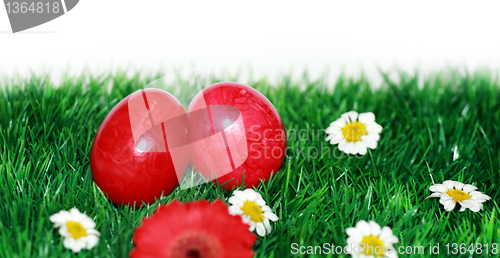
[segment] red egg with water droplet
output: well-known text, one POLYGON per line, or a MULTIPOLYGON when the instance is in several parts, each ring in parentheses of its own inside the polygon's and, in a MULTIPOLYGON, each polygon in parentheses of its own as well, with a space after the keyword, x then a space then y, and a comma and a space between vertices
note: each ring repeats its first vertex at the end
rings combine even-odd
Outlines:
POLYGON ((96 135, 92 146, 90 160, 92 175, 95 182, 106 196, 116 205, 129 204, 138 207, 145 203, 151 203, 163 195, 168 195, 175 189, 187 168, 189 160, 189 134, 187 117, 184 109, 178 100, 166 91, 155 89, 143 89, 135 92, 123 99, 111 110, 102 123, 96 135))
POLYGON ((231 82, 220 82, 212 85, 202 90, 191 102, 188 108, 191 142, 191 162, 195 171, 199 172, 207 178, 212 179, 216 178, 220 185, 228 181, 228 184, 221 186, 229 191, 234 187, 240 187, 244 176, 244 186, 249 187, 257 186, 262 180, 267 181, 272 173, 277 174, 284 160, 286 148, 286 135, 284 126, 279 114, 271 102, 262 94, 253 88, 242 84, 231 82))

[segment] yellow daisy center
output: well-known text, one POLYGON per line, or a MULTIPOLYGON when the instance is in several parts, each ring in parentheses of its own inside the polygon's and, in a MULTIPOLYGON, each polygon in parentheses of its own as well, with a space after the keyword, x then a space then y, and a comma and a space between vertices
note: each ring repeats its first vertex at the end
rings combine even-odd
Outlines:
POLYGON ((241 209, 243 211, 243 215, 249 215, 251 220, 257 223, 265 221, 264 220, 264 213, 260 205, 253 201, 250 201, 246 200, 243 205, 241 209))
POLYGON ((87 236, 87 233, 85 229, 81 224, 81 223, 73 221, 68 221, 66 224, 68 231, 71 235, 71 237, 75 239, 76 240, 82 237, 87 236))
POLYGON ((361 247, 365 246, 364 247, 360 252, 365 254, 369 256, 383 257, 384 256, 383 252, 384 252, 383 242, 379 237, 372 235, 368 235, 370 236, 364 236, 364 237, 361 242, 361 247))
POLYGON ((367 135, 366 125, 363 123, 356 121, 352 122, 348 122, 342 129, 342 132, 344 137, 347 142, 354 142, 361 141, 361 136, 366 135, 367 135))
POLYGON ((445 192, 449 195, 449 196, 453 198, 453 200, 457 203, 462 201, 467 200, 471 198, 471 196, 470 194, 465 192, 461 190, 455 189, 450 189, 445 192))

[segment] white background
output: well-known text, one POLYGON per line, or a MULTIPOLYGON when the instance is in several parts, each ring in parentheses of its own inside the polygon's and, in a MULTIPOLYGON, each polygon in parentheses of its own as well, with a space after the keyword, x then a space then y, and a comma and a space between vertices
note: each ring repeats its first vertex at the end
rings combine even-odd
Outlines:
POLYGON ((201 73, 242 70, 246 72, 249 66, 253 67, 255 76, 268 75, 272 80, 289 71, 294 71, 297 76, 307 68, 314 78, 328 70, 331 78, 343 71, 350 75, 359 76, 363 70, 375 84, 380 82, 377 66, 386 72, 397 67, 410 72, 417 68, 426 73, 449 66, 458 66, 471 70, 485 66, 497 71, 500 65, 500 3, 496 1, 340 1, 331 3, 316 1, 292 2, 252 1, 246 4, 229 1, 165 1, 83 0, 72 10, 62 17, 24 32, 12 34, 5 8, 0 7, 0 72, 8 76, 18 73, 50 71, 57 77, 64 71, 78 73, 87 65, 93 72, 104 72, 128 65, 137 69, 155 70, 161 67, 167 68, 196 66, 201 73))

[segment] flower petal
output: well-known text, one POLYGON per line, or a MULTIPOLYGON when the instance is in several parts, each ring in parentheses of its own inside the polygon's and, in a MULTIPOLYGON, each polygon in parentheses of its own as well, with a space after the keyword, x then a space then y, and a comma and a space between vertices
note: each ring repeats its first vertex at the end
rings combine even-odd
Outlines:
POLYGON ((456 204, 455 201, 451 200, 452 199, 446 200, 442 198, 441 197, 440 202, 444 207, 446 211, 450 211, 454 209, 456 204))
POLYGON ((87 229, 87 234, 92 235, 100 236, 100 235, 99 231, 98 231, 94 229, 87 229))
POLYGON ((455 182, 455 189, 462 190, 462 189, 464 186, 464 184, 460 182, 456 181, 455 182))
POLYGON ((366 127, 366 131, 370 134, 380 134, 382 132, 383 128, 383 127, 378 124, 374 123, 374 124, 367 125, 366 127))
POLYGON ((358 149, 358 153, 361 155, 365 155, 367 151, 367 147, 364 145, 360 146, 358 149))
POLYGON ((468 208, 472 211, 475 212, 479 212, 481 207, 479 203, 474 201, 469 200, 465 200, 459 203, 464 207, 468 208))
POLYGON ((246 195, 243 191, 239 190, 235 190, 233 193, 233 197, 234 196, 238 198, 243 201, 246 200, 247 200, 247 196, 246 195))
POLYGON ((381 230, 379 237, 384 243, 386 245, 392 245, 399 242, 398 238, 395 236, 394 235, 392 229, 387 226, 384 226, 381 230))
POLYGON ((343 153, 349 154, 346 151, 347 145, 347 143, 344 138, 343 141, 339 142, 338 147, 339 150, 345 152, 343 153))
POLYGON ((447 189, 453 189, 455 184, 455 181, 449 180, 447 180, 443 182, 443 184, 446 188, 447 186, 447 189))
POLYGON ((462 190, 465 192, 470 192, 474 190, 477 190, 477 187, 473 185, 467 184, 463 186, 462 190))
POLYGON ((265 219, 264 221, 264 225, 266 229, 267 232, 270 233, 272 229, 270 223, 268 219, 265 219))
POLYGON ((80 252, 85 246, 86 243, 83 241, 74 240, 72 237, 66 237, 64 241, 63 242, 64 247, 71 250, 76 253, 80 252))
POLYGON ((70 213, 67 211, 63 210, 59 212, 50 216, 49 219, 51 222, 55 224, 54 227, 59 227, 66 223, 71 217, 70 213))
POLYGON ((272 221, 278 221, 279 218, 273 213, 271 212, 266 212, 265 211, 264 216, 267 218, 272 221))
POLYGON ((331 126, 327 127, 327 130, 326 128, 325 133, 333 135, 338 135, 342 136, 343 135, 342 132, 342 127, 345 125, 345 122, 343 122, 344 125, 342 126, 331 126))
POLYGON ((369 225, 366 221, 362 220, 361 220, 357 222, 356 227, 358 230, 363 236, 367 236, 371 234, 371 230, 369 225))
POLYGON ((381 229, 380 225, 375 222, 376 221, 371 220, 370 222, 369 220, 370 231, 371 229, 371 234, 375 236, 379 236, 380 232, 381 234, 381 229))
POLYGON ((344 141, 346 140, 342 137, 344 136, 340 136, 336 137, 332 137, 330 140, 330 144, 334 145, 335 144, 340 144, 338 143, 342 142, 342 140, 344 141))
POLYGON ((431 186, 430 185, 429 190, 433 192, 438 192, 443 193, 447 191, 448 189, 445 185, 441 184, 435 184, 431 186))
POLYGON ((441 197, 442 193, 432 193, 430 196, 426 197, 426 199, 434 197, 441 197))
POLYGON ((260 223, 256 223, 256 231, 259 236, 264 237, 266 235, 266 231, 264 226, 263 223, 259 222, 260 223))
POLYGON ((64 224, 64 225, 60 227, 58 231, 61 236, 65 237, 69 237, 70 236, 70 232, 69 234, 66 224, 64 224))
POLYGON ((360 137, 361 141, 365 146, 369 148, 374 149, 377 147, 377 140, 373 139, 371 136, 367 135, 364 135, 360 137))
POLYGON ((359 121, 366 124, 370 123, 375 122, 375 115, 371 112, 365 112, 367 113, 363 113, 359 114, 358 121, 359 121))
POLYGON ((83 214, 75 207, 73 208, 71 208, 69 212, 71 216, 71 220, 77 221, 80 222, 81 220, 81 218, 83 214))
POLYGON ((96 226, 96 224, 91 218, 84 214, 82 214, 80 222, 82 226, 86 229, 94 229, 96 226))
MULTIPOLYGON (((363 236, 361 232, 355 227, 351 227, 346 229, 346 233, 349 237, 350 239, 356 243, 358 243, 362 241, 363 236)), ((349 243, 349 240, 348 241, 349 243)))
POLYGON ((256 227, 256 223, 255 222, 250 220, 249 222, 250 226, 249 231, 254 231, 256 227))
POLYGON ((236 196, 231 196, 228 200, 229 203, 235 206, 239 207, 243 206, 244 203, 245 202, 236 196))
POLYGON ((91 249, 96 246, 96 245, 98 242, 99 238, 97 236, 93 235, 90 235, 85 238, 87 238, 86 241, 87 242, 86 247, 87 249, 91 249))
POLYGON ((340 129, 345 126, 346 122, 346 120, 342 118, 340 118, 334 121, 335 122, 330 123, 329 127, 336 129, 340 129))
POLYGON ((358 153, 361 142, 359 141, 354 143, 351 142, 351 153, 355 155, 356 154, 358 153))
POLYGON ((489 196, 484 194, 480 192, 475 191, 471 193, 470 192, 471 198, 470 200, 473 200, 477 202, 484 202, 491 199, 489 196))
POLYGON ((248 188, 243 191, 245 195, 246 199, 247 200, 254 201, 258 198, 258 194, 260 197, 260 194, 259 194, 254 190, 250 188, 248 188))
POLYGON ((233 215, 239 215, 243 214, 243 212, 240 207, 232 206, 231 205, 228 209, 230 214, 233 215))
POLYGON ((397 258, 398 256, 397 257, 397 252, 395 248, 391 245, 392 246, 386 246, 386 250, 388 251, 384 252, 384 256, 388 258, 397 258))
POLYGON ((357 121, 358 113, 355 111, 349 111, 349 112, 342 114, 341 117, 342 118, 346 121, 348 122, 357 121))

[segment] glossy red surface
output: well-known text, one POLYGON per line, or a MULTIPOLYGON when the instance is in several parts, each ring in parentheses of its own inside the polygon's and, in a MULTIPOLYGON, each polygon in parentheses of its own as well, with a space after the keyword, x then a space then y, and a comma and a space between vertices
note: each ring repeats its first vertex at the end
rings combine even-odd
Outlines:
POLYGON ((139 207, 143 202, 151 203, 162 195, 169 195, 179 183, 175 168, 178 167, 179 176, 183 175, 188 165, 189 155, 188 151, 176 153, 175 166, 172 157, 172 147, 188 144, 189 134, 187 120, 184 109, 176 98, 164 91, 156 89, 144 89, 136 92, 126 97, 113 108, 103 121, 96 135, 92 146, 90 160, 93 179, 102 191, 115 204, 130 204, 139 207), (185 117, 185 122, 176 121, 175 117, 180 118, 185 117))
POLYGON ((241 181, 244 173, 244 186, 249 187, 256 186, 260 183, 261 179, 268 180, 272 171, 277 172, 281 166, 285 156, 286 144, 286 135, 283 123, 276 109, 266 97, 256 90, 248 86, 231 82, 222 82, 207 87, 194 98, 188 108, 188 112, 191 134, 191 163, 197 171, 202 173, 206 177, 210 179, 210 175, 216 174, 220 184, 230 180, 226 188, 227 192, 237 185, 241 185, 241 181))

